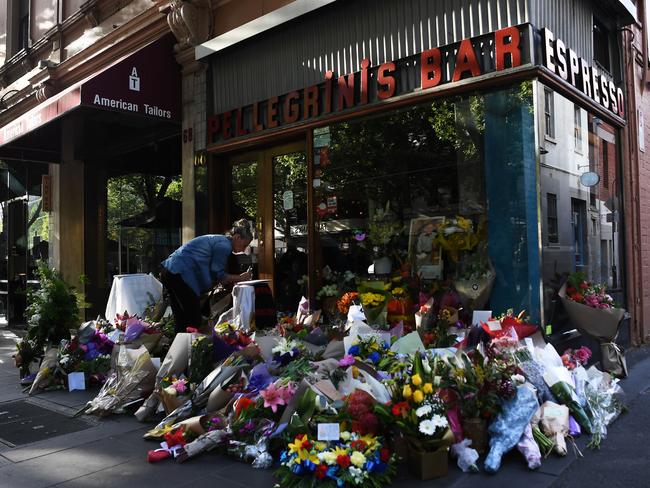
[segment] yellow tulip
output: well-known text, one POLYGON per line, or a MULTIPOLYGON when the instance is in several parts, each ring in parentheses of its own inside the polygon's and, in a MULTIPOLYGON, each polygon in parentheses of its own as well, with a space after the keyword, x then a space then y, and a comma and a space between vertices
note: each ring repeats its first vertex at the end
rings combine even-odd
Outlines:
POLYGON ((433 392, 433 388, 431 383, 425 383, 423 386, 423 390, 425 394, 432 394, 433 392))
POLYGON ((410 398, 412 395, 412 391, 410 386, 409 385, 405 385, 403 389, 403 397, 406 399, 410 398))
POLYGON ((413 398, 414 402, 418 403, 422 403, 424 399, 424 396, 422 391, 418 389, 414 392, 413 393, 413 398))
POLYGON ((416 374, 412 376, 411 381, 414 386, 419 386, 422 384, 422 380, 419 374, 416 374))

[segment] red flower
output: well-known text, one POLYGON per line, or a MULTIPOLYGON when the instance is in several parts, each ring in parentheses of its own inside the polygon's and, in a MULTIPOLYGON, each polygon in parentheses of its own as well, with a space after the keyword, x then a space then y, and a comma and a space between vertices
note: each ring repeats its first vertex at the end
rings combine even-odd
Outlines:
POLYGON ((380 451, 380 460, 385 463, 390 459, 390 450, 387 448, 382 448, 380 451))
POLYGON ((246 410, 256 403, 248 397, 242 397, 237 401, 236 410, 236 414, 239 415, 243 411, 241 410, 246 410))
POLYGON ((585 282, 581 282, 583 283, 579 283, 581 284, 579 285, 582 290, 583 288, 583 290, 588 288, 589 287, 587 283, 585 282))
POLYGON ((164 436, 165 440, 170 448, 177 445, 184 446, 186 443, 183 429, 179 428, 171 432, 166 433, 164 436))
POLYGON ((327 469, 328 469, 326 465, 321 464, 316 467, 315 473, 315 477, 318 479, 323 479, 325 478, 327 473, 327 469))
POLYGON ((189 333, 197 333, 198 331, 198 329, 194 327, 186 327, 186 332, 189 333))
POLYGON ((352 450, 353 449, 359 451, 364 451, 367 449, 367 445, 365 441, 361 440, 356 440, 351 443, 352 450))
POLYGON ((345 469, 349 467, 350 465, 350 457, 347 455, 339 455, 336 460, 337 464, 341 467, 345 469))
POLYGON ((409 404, 407 402, 403 401, 396 404, 392 407, 392 412, 394 416, 400 416, 403 418, 405 418, 410 408, 409 404))

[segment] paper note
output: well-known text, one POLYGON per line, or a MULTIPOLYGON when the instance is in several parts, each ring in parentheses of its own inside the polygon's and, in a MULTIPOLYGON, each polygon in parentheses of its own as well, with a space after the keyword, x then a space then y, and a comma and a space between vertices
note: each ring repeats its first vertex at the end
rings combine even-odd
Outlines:
POLYGON ((488 328, 492 331, 498 331, 502 330, 501 324, 499 320, 490 320, 487 322, 488 328))
POLYGON ((318 441, 338 441, 340 437, 340 428, 338 423, 318 423, 318 441))
POLYGON ((78 390, 85 390, 85 376, 83 372, 74 372, 68 374, 68 381, 69 391, 78 390))
POLYGON ((492 315, 492 311, 490 310, 476 310, 473 312, 472 325, 480 325, 481 322, 486 322, 490 319, 492 315))

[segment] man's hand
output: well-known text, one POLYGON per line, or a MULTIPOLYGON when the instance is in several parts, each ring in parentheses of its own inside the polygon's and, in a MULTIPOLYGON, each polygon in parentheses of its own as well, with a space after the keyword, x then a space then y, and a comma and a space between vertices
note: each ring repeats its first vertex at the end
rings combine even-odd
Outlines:
POLYGON ((250 281, 252 278, 252 273, 249 271, 246 272, 241 274, 240 274, 237 281, 239 282, 246 281, 250 281))

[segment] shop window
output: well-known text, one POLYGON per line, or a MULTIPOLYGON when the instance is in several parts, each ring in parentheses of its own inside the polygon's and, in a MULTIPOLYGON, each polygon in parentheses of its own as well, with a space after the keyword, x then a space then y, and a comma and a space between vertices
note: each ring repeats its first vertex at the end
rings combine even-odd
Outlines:
POLYGON ((574 149, 578 152, 582 152, 582 124, 581 109, 578 105, 574 105, 574 149))
POLYGON ((559 242, 558 233, 557 206, 557 196, 551 193, 547 193, 547 227, 548 229, 547 240, 549 244, 556 244, 559 242))
POLYGON ((544 103, 545 125, 545 134, 548 138, 553 139, 555 138, 554 101, 554 92, 549 89, 544 89, 544 103))
POLYGON ((610 33, 603 23, 594 18, 593 27, 593 45, 594 59, 602 68, 611 73, 610 48, 610 33))
POLYGON ((539 309, 539 296, 530 295, 529 290, 539 289, 538 265, 533 271, 528 258, 539 246, 528 219, 537 215, 534 210, 537 200, 535 172, 525 168, 534 168, 534 153, 526 154, 524 141, 534 140, 530 83, 509 90, 440 100, 370 118, 335 124, 314 130, 314 208, 319 252, 315 254, 322 298, 329 292, 328 285, 340 290, 357 282, 370 286, 379 281, 392 288, 391 279, 404 283, 411 300, 419 300, 418 291, 451 290, 454 283, 475 280, 481 287, 491 276, 503 274, 507 287, 495 282, 489 304, 496 311, 522 306, 535 315, 539 309), (515 190, 514 181, 524 186, 515 190))

